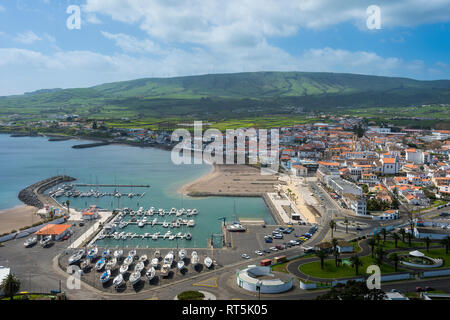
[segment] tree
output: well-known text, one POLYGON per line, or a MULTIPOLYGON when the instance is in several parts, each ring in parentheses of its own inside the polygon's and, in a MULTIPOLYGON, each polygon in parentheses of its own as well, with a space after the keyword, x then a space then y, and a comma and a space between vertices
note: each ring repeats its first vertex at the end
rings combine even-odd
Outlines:
POLYGON ((332 219, 329 223, 329 225, 331 229, 332 234, 331 236, 333 239, 334 235, 334 231, 333 233, 335 226, 336 228, 336 222, 333 220, 332 219))
POLYGON ((338 241, 336 238, 332 238, 331 243, 333 246, 333 250, 336 250, 337 249, 338 241))
POLYGON ((413 234, 410 232, 407 233, 408 243, 409 247, 411 247, 411 241, 413 237, 413 234))
POLYGON ((370 290, 367 286, 365 282, 357 281, 353 280, 349 280, 344 284, 339 282, 337 285, 330 289, 330 291, 323 295, 317 297, 316 300, 383 300, 385 295, 384 291, 376 289, 370 290))
POLYGON ((323 269, 324 265, 324 261, 327 256, 328 258, 328 253, 324 250, 320 249, 315 252, 316 256, 320 258, 321 265, 321 269, 323 269))
POLYGON ((378 232, 375 236, 375 241, 376 239, 377 244, 379 244, 381 240, 381 237, 379 233, 378 232))
POLYGON ((449 236, 445 238, 440 241, 440 244, 444 246, 446 250, 446 254, 448 254, 449 249, 450 245, 450 236, 449 236))
POLYGON ((390 259, 394 264, 395 271, 397 271, 398 267, 398 263, 400 260, 400 259, 397 253, 392 253, 390 257, 390 259))
POLYGON ((385 252, 383 249, 383 248, 380 244, 377 248, 376 253, 377 261, 377 263, 380 267, 382 264, 382 262, 385 252))
POLYGON ((338 259, 339 260, 340 260, 339 257, 340 257, 340 253, 338 249, 335 249, 333 252, 333 254, 335 258, 335 264, 337 268, 339 263, 338 259))
POLYGON ((372 253, 372 257, 373 259, 374 250, 376 243, 375 239, 373 238, 369 238, 367 241, 368 244, 371 248, 372 253))
POLYGON ((362 187, 363 193, 367 193, 365 194, 369 193, 369 188, 367 184, 363 184, 362 187))
POLYGON ((406 233, 405 229, 401 228, 399 232, 402 237, 402 242, 405 242, 405 237, 406 233))
POLYGON ((427 236, 424 240, 426 244, 426 248, 427 252, 429 252, 429 248, 431 241, 432 240, 428 237, 427 236))
POLYGON ((353 268, 354 266, 356 274, 356 275, 360 274, 358 272, 359 267, 363 265, 363 263, 357 255, 353 255, 350 259, 353 268))
POLYGON ((345 217, 344 222, 344 223, 346 226, 346 233, 348 233, 348 226, 349 222, 347 218, 348 217, 345 217))
POLYGON ((67 200, 65 203, 67 207, 68 214, 70 214, 70 200, 67 200))
POLYGON ((395 248, 397 248, 398 241, 400 238, 399 234, 398 233, 394 233, 393 232, 392 237, 394 240, 395 248))
POLYGON ((382 228, 381 233, 383 236, 383 242, 385 242, 386 241, 387 231, 385 228, 382 228))
POLYGON ((20 289, 20 280, 12 274, 9 274, 3 281, 1 284, 1 288, 4 293, 8 298, 9 296, 12 301, 14 296, 20 289))

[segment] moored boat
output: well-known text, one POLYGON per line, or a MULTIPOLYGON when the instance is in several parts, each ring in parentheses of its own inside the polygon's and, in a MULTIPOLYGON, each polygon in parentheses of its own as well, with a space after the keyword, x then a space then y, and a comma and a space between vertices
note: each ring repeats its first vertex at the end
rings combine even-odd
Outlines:
POLYGON ((123 274, 127 272, 129 268, 129 265, 128 264, 124 264, 120 267, 120 271, 119 269, 120 274, 123 274))
POLYGON ((113 281, 113 286, 116 288, 120 286, 123 282, 123 276, 124 275, 120 274, 114 278, 113 281))
POLYGON ((111 270, 114 269, 115 265, 116 267, 117 262, 117 258, 112 258, 111 260, 107 262, 106 267, 107 270, 111 270))
POLYGON ((206 257, 204 260, 204 263, 207 268, 210 268, 212 266, 213 262, 211 258, 210 257, 206 257))
POLYGON ((134 272, 130 275, 130 276, 129 280, 132 285, 134 285, 138 283, 140 281, 141 277, 141 273, 137 271, 136 271, 134 272))

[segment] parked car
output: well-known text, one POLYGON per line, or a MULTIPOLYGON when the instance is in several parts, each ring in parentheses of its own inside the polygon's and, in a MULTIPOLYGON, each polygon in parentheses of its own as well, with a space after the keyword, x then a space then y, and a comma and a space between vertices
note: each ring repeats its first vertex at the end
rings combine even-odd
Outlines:
POLYGON ((241 257, 246 259, 250 259, 250 256, 246 254, 242 254, 241 257))
POLYGON ((265 237, 265 243, 272 243, 273 242, 273 238, 271 237, 265 237))
POLYGON ((283 239, 283 235, 281 234, 276 234, 272 237, 275 239, 283 239))
POLYGON ((279 250, 275 247, 270 247, 270 250, 274 251, 278 251, 279 250))
POLYGON ((444 212, 440 213, 440 215, 441 217, 445 217, 450 216, 450 212, 444 212))
POLYGON ((276 245, 275 247, 277 248, 275 249, 282 250, 284 249, 282 245, 276 245))
POLYGON ((264 249, 263 252, 268 254, 272 252, 268 249, 264 249))
POLYGON ((264 255, 263 254, 260 250, 256 250, 255 253, 256 254, 260 256, 264 255))

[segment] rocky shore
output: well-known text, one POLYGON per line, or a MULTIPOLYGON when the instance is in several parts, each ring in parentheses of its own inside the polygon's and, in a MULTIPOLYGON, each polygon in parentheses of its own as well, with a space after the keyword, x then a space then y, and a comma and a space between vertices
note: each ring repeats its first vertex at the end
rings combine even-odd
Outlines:
POLYGON ((43 194, 46 190, 54 186, 64 182, 68 182, 76 180, 75 178, 68 176, 56 176, 38 182, 20 191, 18 197, 22 202, 29 206, 32 206, 38 208, 43 208, 44 203, 54 202, 53 204, 56 204, 50 197, 43 194))

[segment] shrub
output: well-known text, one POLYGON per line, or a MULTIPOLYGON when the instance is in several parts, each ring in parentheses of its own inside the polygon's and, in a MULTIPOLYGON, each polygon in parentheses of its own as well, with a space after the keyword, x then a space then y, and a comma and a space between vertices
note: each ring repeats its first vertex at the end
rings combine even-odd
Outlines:
POLYGON ((204 294, 198 291, 186 291, 181 293, 177 296, 179 300, 203 300, 204 296, 204 294))

